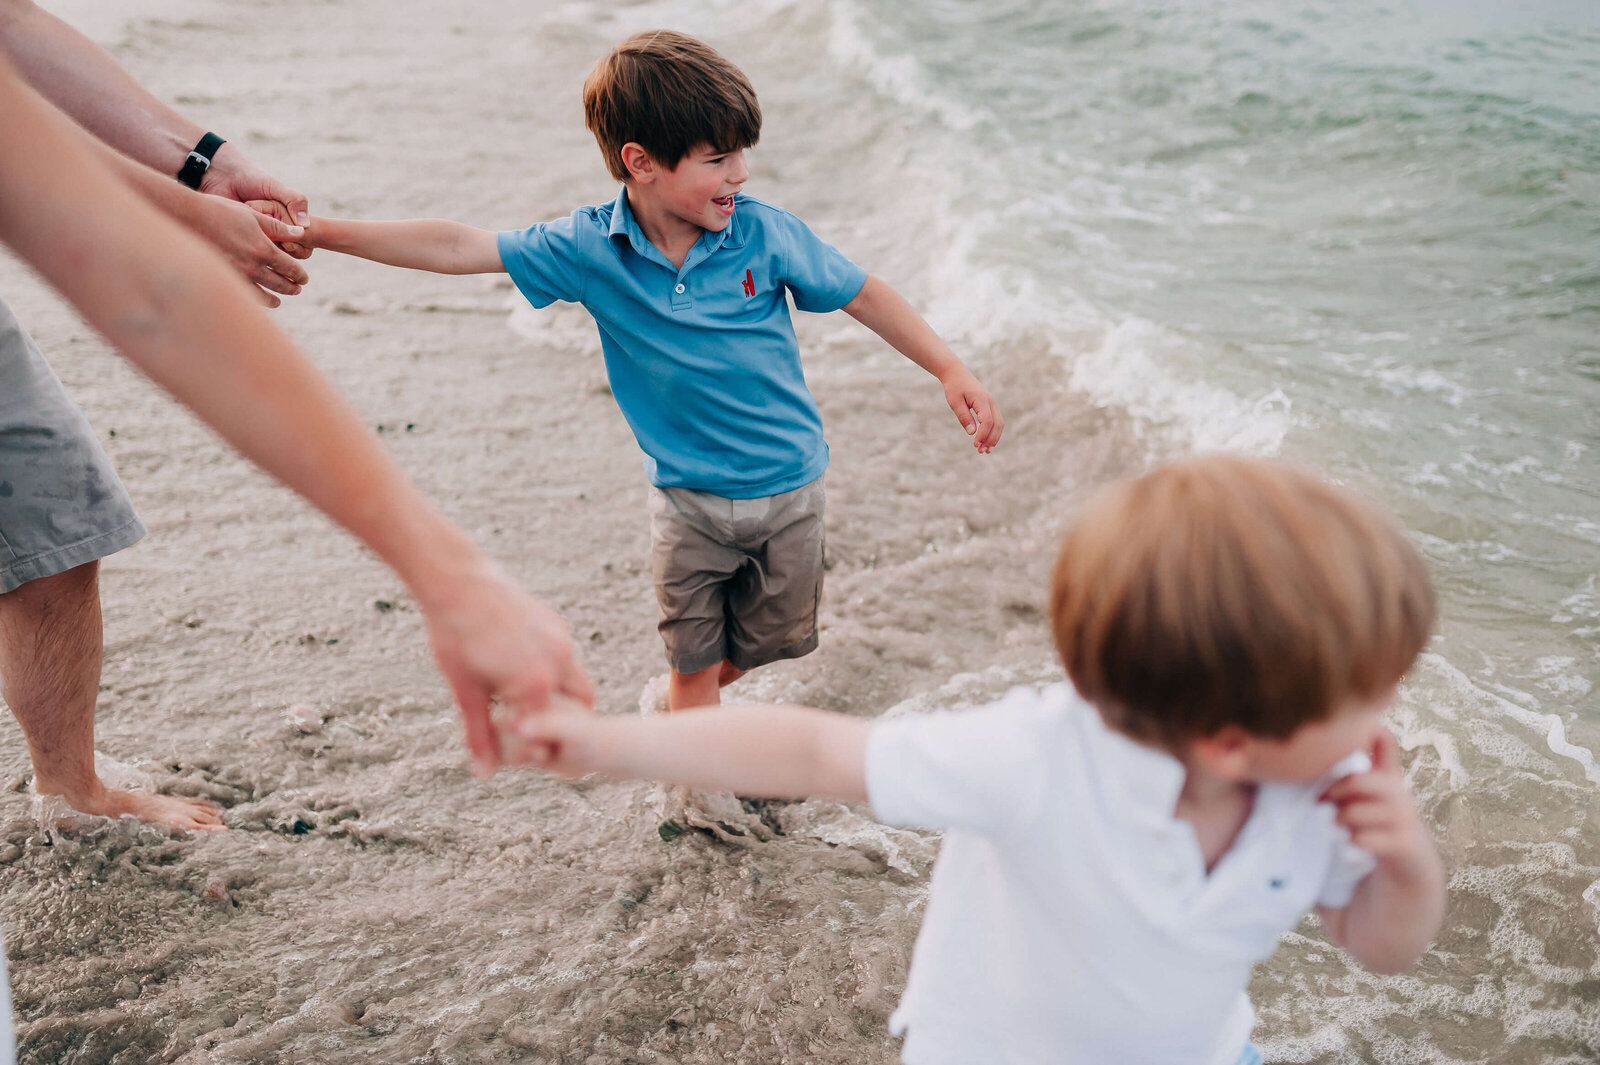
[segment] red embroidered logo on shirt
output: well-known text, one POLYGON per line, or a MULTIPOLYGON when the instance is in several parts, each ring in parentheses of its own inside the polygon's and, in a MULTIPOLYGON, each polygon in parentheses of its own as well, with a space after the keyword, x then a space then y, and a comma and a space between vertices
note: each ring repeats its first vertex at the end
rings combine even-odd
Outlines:
POLYGON ((746 297, 751 297, 755 295, 755 285, 751 270, 747 269, 745 277, 742 283, 743 291, 746 297))

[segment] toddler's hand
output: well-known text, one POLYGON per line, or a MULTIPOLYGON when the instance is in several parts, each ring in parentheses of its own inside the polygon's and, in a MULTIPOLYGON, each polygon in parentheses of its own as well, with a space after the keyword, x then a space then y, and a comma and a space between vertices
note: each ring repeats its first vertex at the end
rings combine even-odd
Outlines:
POLYGON ((963 370, 944 383, 947 402, 973 441, 975 448, 982 453, 988 453, 998 444, 1003 428, 1003 420, 991 395, 970 372, 963 370))
MULTIPOLYGON (((247 201, 246 205, 256 212, 292 225, 298 225, 287 206, 276 200, 258 199, 247 201)), ((313 247, 308 241, 304 243, 289 241, 283 242, 279 245, 285 252, 298 259, 307 259, 312 253, 313 247)))
POLYGON ((518 717, 497 713, 493 720, 503 763, 511 765, 532 765, 562 776, 580 776, 589 771, 583 764, 583 751, 594 717, 592 709, 576 700, 555 694, 544 711, 524 714, 518 717))
POLYGON ((1352 843, 1368 852, 1394 875, 1423 874, 1431 853, 1431 841, 1399 764, 1398 746, 1392 735, 1385 728, 1371 753, 1372 767, 1369 771, 1345 777, 1330 786, 1321 798, 1337 807, 1336 820, 1349 831, 1352 843))

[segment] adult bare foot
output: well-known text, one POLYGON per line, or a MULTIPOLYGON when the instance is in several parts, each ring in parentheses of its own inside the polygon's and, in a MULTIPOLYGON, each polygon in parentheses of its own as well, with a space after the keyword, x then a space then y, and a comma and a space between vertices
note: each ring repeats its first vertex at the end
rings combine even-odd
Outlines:
POLYGON ((173 796, 101 786, 93 793, 75 796, 49 792, 38 792, 41 799, 55 798, 77 813, 114 819, 129 816, 177 831, 226 831, 221 808, 209 800, 179 796, 173 796))
POLYGON ((41 798, 41 814, 60 803, 83 815, 117 818, 128 816, 181 831, 224 829, 221 810, 208 801, 107 784, 128 785, 127 768, 94 750, 94 720, 103 652, 97 561, 57 574, 32 580, 0 596, 0 692, 22 729, 34 770, 33 790, 41 798))

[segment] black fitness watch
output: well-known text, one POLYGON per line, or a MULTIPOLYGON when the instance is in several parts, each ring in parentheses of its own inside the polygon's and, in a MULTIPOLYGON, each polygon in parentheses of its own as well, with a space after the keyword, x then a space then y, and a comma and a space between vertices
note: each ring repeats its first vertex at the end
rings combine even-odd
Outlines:
POLYGON ((225 141, 218 135, 208 130, 188 155, 182 167, 176 175, 178 181, 193 189, 198 190, 216 152, 225 141))

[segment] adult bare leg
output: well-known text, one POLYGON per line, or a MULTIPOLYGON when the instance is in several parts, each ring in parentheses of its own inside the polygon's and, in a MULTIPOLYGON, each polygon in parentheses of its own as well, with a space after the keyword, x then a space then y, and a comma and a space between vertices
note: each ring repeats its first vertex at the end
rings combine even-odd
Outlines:
POLYGON ((0 691, 24 732, 35 774, 35 792, 44 795, 58 795, 79 812, 110 817, 129 815, 182 830, 219 830, 224 828, 220 808, 204 800, 107 788, 94 771, 94 714, 102 666, 102 622, 98 586, 98 562, 91 562, 57 575, 33 580, 0 597, 0 691))
POLYGON ((668 706, 672 711, 719 705, 721 689, 744 675, 745 671, 737 669, 725 659, 721 664, 690 674, 671 672, 668 691, 668 706))

